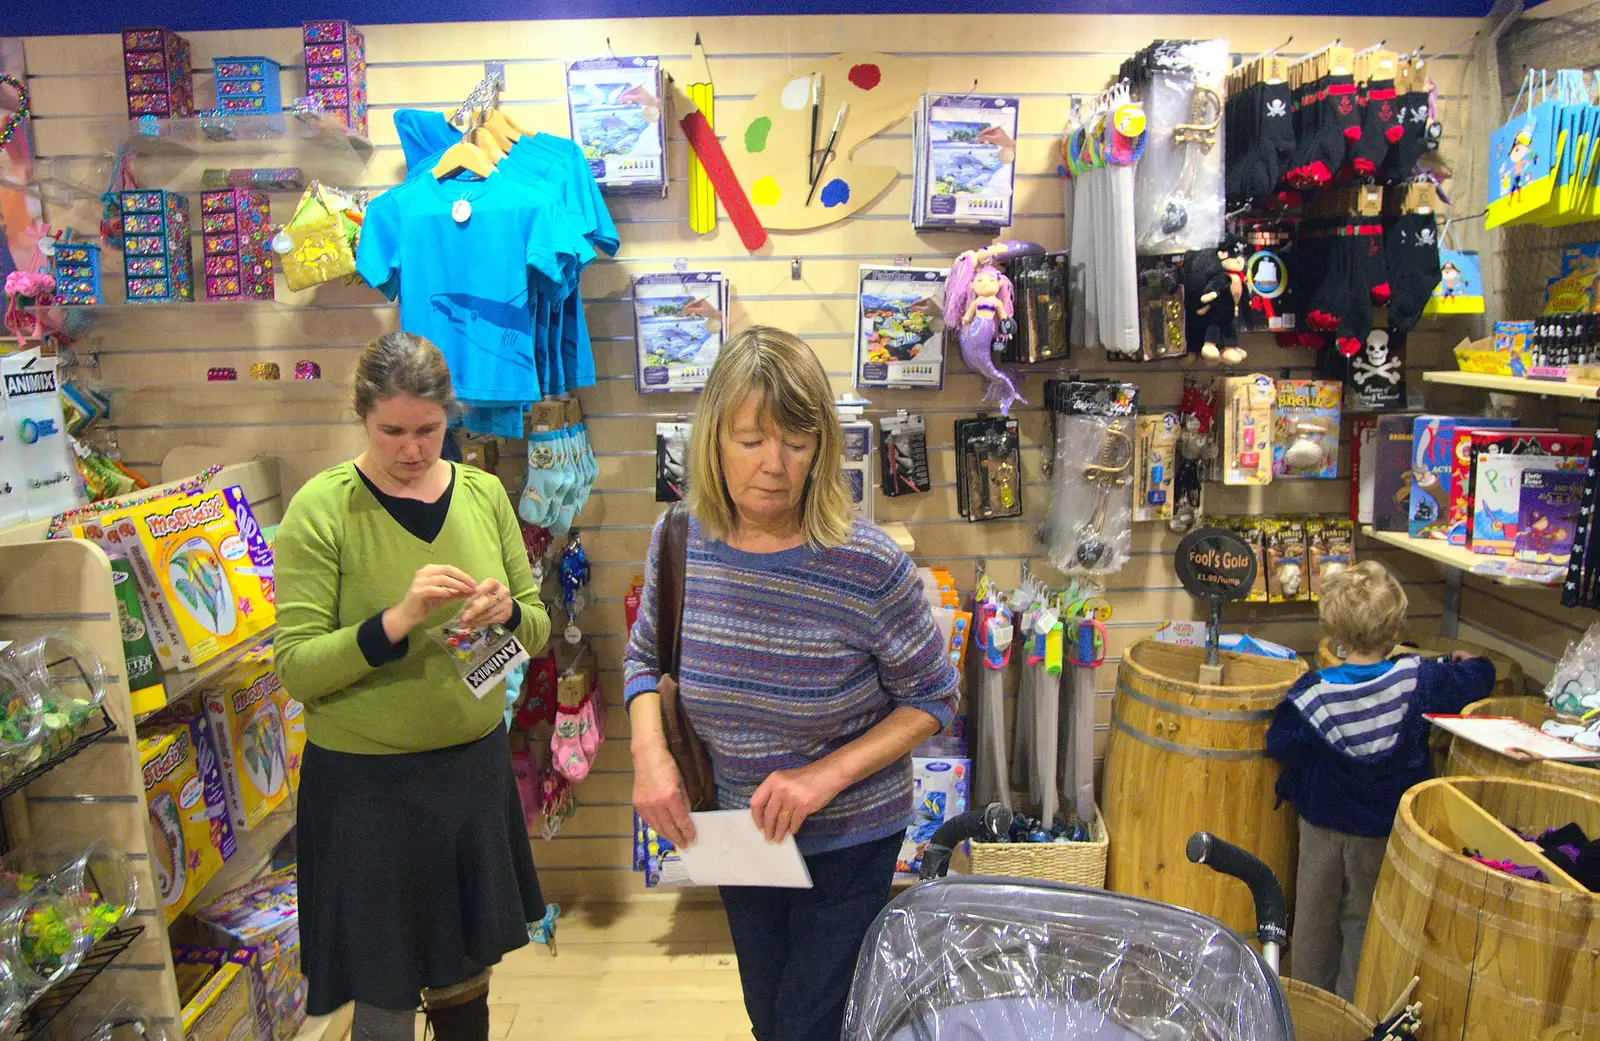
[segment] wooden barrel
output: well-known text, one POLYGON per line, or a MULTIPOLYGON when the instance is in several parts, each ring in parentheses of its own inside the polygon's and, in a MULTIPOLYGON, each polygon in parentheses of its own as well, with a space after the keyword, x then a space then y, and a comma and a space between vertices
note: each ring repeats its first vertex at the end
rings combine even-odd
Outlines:
MULTIPOLYGON (((1506 777, 1558 785, 1600 797, 1600 767, 1554 762, 1523 762, 1509 758, 1459 737, 1453 737, 1445 773, 1452 775, 1506 777)), ((1486 698, 1463 709, 1465 715, 1513 716, 1536 727, 1556 715, 1542 698, 1524 697, 1486 698)))
MULTIPOLYGON (((1520 663, 1506 655, 1469 642, 1435 636, 1414 636, 1407 633, 1395 653, 1419 652, 1426 657, 1440 657, 1458 650, 1488 658, 1496 668, 1496 681, 1492 693, 1496 698, 1524 695, 1523 671, 1520 663)), ((1449 733, 1433 727, 1429 737, 1432 772, 1437 776, 1446 773, 1451 741, 1449 733)), ((1317 654, 1317 668, 1321 669, 1338 664, 1343 660, 1330 638, 1324 637, 1319 644, 1317 654)))
POLYGON ((1536 864, 1539 850, 1514 836, 1575 822, 1590 835, 1600 834, 1600 798, 1555 786, 1509 779, 1444 777, 1418 784, 1403 796, 1374 894, 1354 1003, 1367 1015, 1382 1016, 1415 976, 1421 979, 1413 999, 1423 1003, 1427 1037, 1460 1041, 1590 1041, 1600 1037, 1600 895, 1576 885, 1536 883, 1485 867, 1461 854, 1463 847, 1526 864, 1536 864))
POLYGON ((1205 650, 1162 643, 1146 637, 1126 650, 1119 668, 1104 775, 1103 810, 1110 839, 1107 887, 1114 891, 1181 905, 1217 918, 1247 937, 1255 934, 1253 903, 1245 885, 1186 859, 1186 841, 1193 832, 1205 829, 1258 855, 1277 874, 1292 902, 1298 818, 1289 804, 1279 805, 1273 789, 1280 771, 1265 749, 1265 735, 1275 707, 1306 666, 1301 662, 1223 652, 1223 683, 1211 687, 1197 681, 1205 650))
POLYGON ((1297 980, 1285 978, 1280 981, 1291 1015, 1296 1041, 1369 1041, 1375 1025, 1374 1021, 1353 1005, 1333 994, 1297 980))

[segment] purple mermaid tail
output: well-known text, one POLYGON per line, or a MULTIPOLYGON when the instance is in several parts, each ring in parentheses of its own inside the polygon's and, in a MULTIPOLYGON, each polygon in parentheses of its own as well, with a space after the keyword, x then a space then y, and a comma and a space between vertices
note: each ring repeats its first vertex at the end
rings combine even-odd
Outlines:
POLYGON ((994 363, 993 346, 997 330, 994 314, 990 309, 980 307, 970 323, 961 330, 959 340, 962 357, 971 370, 983 376, 985 380, 984 400, 995 400, 1003 416, 1007 415, 1012 404, 1018 401, 1027 404, 1016 388, 1011 378, 994 363))

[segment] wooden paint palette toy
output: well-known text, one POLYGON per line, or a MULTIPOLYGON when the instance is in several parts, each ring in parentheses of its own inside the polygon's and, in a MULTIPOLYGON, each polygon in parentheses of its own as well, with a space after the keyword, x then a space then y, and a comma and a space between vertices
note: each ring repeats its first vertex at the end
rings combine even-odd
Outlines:
POLYGON ((746 109, 748 116, 719 127, 726 135, 727 155, 763 226, 778 230, 806 230, 832 224, 861 210, 885 192, 899 175, 897 166, 856 163, 851 155, 864 143, 908 116, 926 90, 926 70, 916 62, 873 52, 848 52, 798 67, 759 92, 746 109), (831 150, 826 148, 830 135, 817 138, 816 166, 820 169, 814 194, 810 175, 814 96, 824 129, 839 125, 831 150))

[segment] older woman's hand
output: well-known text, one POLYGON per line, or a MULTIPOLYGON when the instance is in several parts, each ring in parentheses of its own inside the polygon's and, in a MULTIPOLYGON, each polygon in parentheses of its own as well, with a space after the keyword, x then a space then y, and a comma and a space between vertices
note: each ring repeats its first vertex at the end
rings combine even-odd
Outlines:
POLYGON ((663 745, 660 749, 642 753, 636 750, 634 756, 634 775, 633 804, 642 820, 678 848, 686 848, 694 841, 695 831, 679 771, 670 754, 663 745))
POLYGON ((797 832, 808 817, 829 804, 843 788, 836 777, 836 771, 823 761, 796 769, 774 772, 765 779, 752 797, 751 808, 752 817, 769 841, 778 842, 797 832))

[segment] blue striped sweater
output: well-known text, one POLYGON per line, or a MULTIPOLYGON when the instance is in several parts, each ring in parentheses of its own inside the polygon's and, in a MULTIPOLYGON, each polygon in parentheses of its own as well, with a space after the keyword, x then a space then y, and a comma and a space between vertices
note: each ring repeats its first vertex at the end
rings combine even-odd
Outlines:
MULTIPOLYGON (((958 678, 947 657, 913 563, 878 527, 858 518, 845 545, 820 551, 807 546, 766 554, 744 552, 704 538, 692 517, 689 522, 680 677, 681 697, 689 718, 712 758, 721 809, 745 808, 768 774, 809 764, 850 743, 901 705, 922 709, 944 726, 951 721, 958 694, 958 678)), ((810 855, 879 839, 904 830, 913 820, 909 756, 841 792, 831 804, 807 819, 796 837, 802 853, 810 855)), ((624 658, 625 701, 657 688, 654 576, 663 527, 658 520, 648 553, 645 589, 624 658)))
POLYGON ((1430 776, 1427 714, 1456 714, 1466 705, 1488 696, 1495 682, 1495 666, 1485 658, 1424 660, 1414 654, 1370 664, 1333 666, 1301 676, 1278 706, 1266 737, 1267 751, 1284 766, 1275 791, 1306 820, 1320 827, 1367 838, 1388 836, 1403 792, 1430 776))

